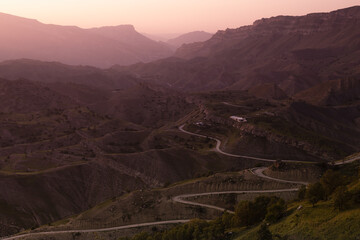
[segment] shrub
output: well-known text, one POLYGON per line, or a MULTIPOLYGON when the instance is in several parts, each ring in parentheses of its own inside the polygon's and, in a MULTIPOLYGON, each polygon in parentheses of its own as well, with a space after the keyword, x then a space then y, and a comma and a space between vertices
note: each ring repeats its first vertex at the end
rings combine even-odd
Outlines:
POLYGON ((332 197, 334 201, 334 208, 340 210, 345 210, 348 206, 349 202, 351 199, 351 195, 347 190, 346 186, 339 186, 335 191, 332 197))
POLYGON ((327 170, 322 177, 320 181, 321 185, 322 184, 325 194, 325 199, 327 200, 329 197, 334 191, 334 190, 340 186, 345 185, 345 181, 343 177, 339 172, 335 172, 332 170, 327 170))
POLYGON ((257 240, 272 240, 273 238, 271 233, 268 228, 268 227, 264 222, 260 227, 260 228, 257 233, 257 240))
POLYGON ((306 193, 306 186, 304 185, 300 187, 298 191, 298 199, 301 200, 305 199, 306 193))
POLYGON ((318 181, 317 183, 311 184, 309 186, 307 191, 306 192, 306 197, 311 204, 312 202, 313 208, 317 202, 321 200, 324 200, 325 194, 325 192, 323 186, 318 181))
POLYGON ((244 201, 240 202, 236 208, 235 213, 234 219, 235 223, 239 226, 250 226, 260 222, 266 218, 269 222, 275 222, 281 218, 285 214, 286 208, 285 201, 277 197, 271 197, 261 196, 256 198, 253 202, 249 201, 244 201))
POLYGON ((267 211, 265 219, 268 221, 273 223, 278 221, 281 217, 283 217, 286 211, 286 205, 284 200, 280 199, 278 199, 278 201, 269 204, 267 208, 267 211))

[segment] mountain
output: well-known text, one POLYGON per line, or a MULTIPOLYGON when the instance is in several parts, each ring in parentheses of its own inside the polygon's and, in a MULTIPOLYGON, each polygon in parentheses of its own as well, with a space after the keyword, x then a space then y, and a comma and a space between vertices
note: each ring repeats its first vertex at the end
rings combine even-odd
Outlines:
POLYGON ((77 65, 90 65, 100 67, 108 67, 116 64, 123 65, 127 65, 139 62, 147 62, 172 55, 171 49, 162 44, 149 39, 136 32, 133 26, 127 26, 106 27, 94 29, 84 29, 73 26, 61 26, 41 23, 35 20, 18 17, 2 13, 0 13, 0 32, 1 36, 0 43, 0 61, 13 59, 26 58, 47 61, 56 61, 68 64, 77 65))
POLYGON ((189 44, 197 42, 203 42, 209 40, 213 35, 213 34, 202 31, 196 31, 188 33, 179 36, 175 38, 171 39, 167 41, 168 44, 173 46, 177 48, 183 45, 184 44, 189 44))
POLYGON ((108 27, 104 27, 88 29, 87 31, 102 36, 106 38, 115 40, 119 42, 124 43, 136 54, 139 59, 144 62, 148 62, 152 61, 169 56, 172 53, 168 45, 164 43, 154 41, 143 35, 139 33, 135 30, 134 26, 130 25, 120 25, 122 26, 108 27))
POLYGON ((266 83, 275 83, 289 96, 314 86, 322 82, 338 79, 344 76, 360 77, 360 71, 358 67, 360 63, 360 7, 357 6, 328 13, 317 13, 299 17, 281 16, 258 20, 253 25, 217 32, 209 41, 185 45, 177 50, 174 57, 146 64, 139 64, 129 67, 129 70, 147 79, 172 86, 179 89, 192 91, 222 89, 226 88, 237 89, 248 89, 254 86, 266 83))

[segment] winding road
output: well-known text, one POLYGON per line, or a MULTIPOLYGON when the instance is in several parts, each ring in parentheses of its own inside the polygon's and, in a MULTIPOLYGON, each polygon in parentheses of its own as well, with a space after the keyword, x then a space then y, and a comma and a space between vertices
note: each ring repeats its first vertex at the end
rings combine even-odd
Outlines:
POLYGON ((250 169, 251 173, 252 173, 257 176, 263 178, 268 179, 274 181, 286 183, 293 184, 306 185, 310 184, 308 182, 294 181, 279 179, 271 177, 268 176, 264 174, 264 171, 268 168, 266 167, 259 167, 261 168, 256 168, 250 169))
POLYGON ((343 165, 348 164, 354 162, 358 160, 360 160, 360 156, 356 156, 354 157, 344 161, 339 161, 334 163, 335 166, 343 165))
MULTIPOLYGON (((47 231, 49 232, 39 232, 20 234, 19 235, 2 238, 0 240, 13 240, 20 239, 26 237, 30 237, 48 235, 64 234, 79 233, 102 232, 113 231, 127 229, 150 226, 174 224, 185 223, 190 221, 190 219, 186 219, 184 220, 176 220, 160 221, 128 225, 108 228, 95 229, 79 230, 47 231)), ((272 193, 291 192, 298 191, 300 188, 287 188, 289 189, 265 190, 241 191, 234 191, 212 192, 192 194, 185 194, 173 197, 172 200, 177 203, 203 207, 217 210, 222 211, 226 211, 233 214, 235 212, 227 210, 223 208, 211 205, 194 202, 184 199, 195 197, 214 195, 235 194, 258 193, 272 193)), ((218 139, 199 134, 194 133, 184 130, 185 125, 179 127, 180 131, 191 135, 200 137, 204 138, 208 138, 216 141, 216 145, 215 150, 219 153, 227 156, 239 158, 243 158, 261 161, 272 162, 276 162, 276 160, 253 157, 249 156, 239 155, 232 154, 224 152, 220 149, 221 141, 218 139)), ((263 173, 266 169, 266 167, 257 168, 249 169, 250 172, 258 177, 274 181, 292 184, 303 185, 309 184, 305 182, 293 181, 278 179, 267 176, 263 173)), ((357 156, 345 161, 336 163, 333 165, 342 165, 356 161, 360 160, 360 156, 357 156)), ((312 162, 300 161, 296 160, 283 160, 283 162, 304 163, 314 163, 312 162)))
MULTIPOLYGON (((222 141, 216 138, 203 135, 194 133, 184 130, 185 123, 183 126, 182 124, 179 128, 180 131, 185 133, 191 135, 203 138, 208 138, 217 142, 216 143, 215 151, 221 154, 232 157, 238 158, 242 158, 260 161, 271 162, 275 162, 278 160, 271 159, 261 158, 243 155, 239 155, 223 152, 220 147, 221 147, 222 141)), ((313 162, 305 161, 295 160, 282 160, 282 162, 302 163, 315 163, 313 162)))
POLYGON ((112 231, 119 230, 135 228, 142 227, 158 225, 176 224, 190 222, 190 218, 189 220, 176 220, 160 221, 156 222, 144 223, 129 225, 116 227, 108 228, 97 229, 79 230, 70 230, 58 231, 40 232, 28 233, 10 237, 1 238, 1 240, 13 240, 22 238, 27 237, 31 237, 47 235, 62 234, 81 233, 102 232, 112 231))
POLYGON ((237 194, 256 193, 278 193, 287 192, 298 191, 298 188, 292 188, 290 189, 269 190, 260 190, 240 191, 234 191, 214 192, 205 193, 193 194, 186 194, 177 196, 172 199, 175 202, 189 205, 198 206, 217 210, 224 212, 225 211, 234 214, 234 212, 226 209, 211 205, 205 204, 184 200, 184 199, 194 197, 206 196, 213 195, 237 194))

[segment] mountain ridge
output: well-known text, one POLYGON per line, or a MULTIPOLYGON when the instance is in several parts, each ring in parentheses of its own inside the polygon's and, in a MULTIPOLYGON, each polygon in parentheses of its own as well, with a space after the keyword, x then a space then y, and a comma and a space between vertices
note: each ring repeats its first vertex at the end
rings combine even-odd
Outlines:
POLYGON ((74 26, 65 26, 50 24, 44 24, 36 20, 24 18, 2 13, 0 16, 0 32, 2 36, 0 40, 0 61, 24 58, 46 61, 56 61, 73 65, 90 65, 104 68, 109 67, 115 64, 127 65, 139 62, 148 62, 172 55, 172 50, 165 45, 149 39, 137 32, 134 27, 128 27, 130 25, 111 27, 117 29, 115 36, 110 36, 103 33, 108 27, 101 28, 85 29, 74 26), (137 39, 138 45, 131 44, 137 39))
POLYGON ((213 35, 213 34, 205 32, 206 31, 195 31, 187 33, 186 33, 174 38, 168 40, 167 43, 175 47, 180 47, 184 44, 190 44, 196 42, 202 42, 210 39, 213 35))
POLYGON ((154 82, 170 85, 178 89, 196 91, 226 89, 230 88, 234 89, 245 90, 257 85, 268 83, 276 83, 286 94, 290 96, 325 81, 337 79, 345 76, 360 77, 360 70, 356 67, 359 63, 358 55, 360 51, 360 23, 358 15, 360 6, 350 8, 336 11, 330 13, 314 14, 296 17, 287 17, 281 16, 259 21, 254 25, 219 31, 208 41, 184 45, 178 49, 173 57, 146 64, 139 64, 131 66, 126 69, 154 82), (172 64, 177 57, 176 67, 172 64))

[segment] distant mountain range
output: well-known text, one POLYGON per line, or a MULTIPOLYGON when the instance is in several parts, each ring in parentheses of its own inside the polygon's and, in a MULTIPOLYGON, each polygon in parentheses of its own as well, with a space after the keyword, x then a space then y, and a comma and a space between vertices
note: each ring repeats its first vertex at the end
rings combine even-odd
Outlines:
POLYGON ((258 20, 252 25, 218 32, 208 41, 184 45, 177 50, 174 57, 146 64, 139 64, 128 67, 125 71, 132 72, 146 80, 168 85, 178 89, 196 91, 223 89, 248 89, 254 86, 271 83, 278 85, 286 94, 290 96, 326 81, 334 80, 349 76, 356 78, 360 78, 359 60, 360 50, 360 7, 357 6, 328 13, 317 13, 299 17, 281 16, 258 20))
POLYGON ((185 34, 171 40, 167 43, 159 41, 155 41, 137 32, 133 25, 124 25, 85 29, 73 26, 64 26, 48 24, 44 24, 36 20, 18 17, 0 12, 0 61, 7 60, 11 60, 24 58, 45 61, 54 61, 72 65, 87 65, 105 68, 110 67, 116 64, 121 65, 129 65, 140 62, 149 62, 168 57, 172 55, 175 49, 186 43, 191 43, 208 40, 212 35, 201 31, 185 34))
POLYGON ((171 39, 167 41, 168 44, 177 48, 182 46, 184 44, 189 44, 197 42, 203 42, 209 40, 213 35, 213 34, 202 31, 195 31, 193 32, 187 33, 179 36, 175 38, 171 39))
MULTIPOLYGON (((176 51, 175 56, 147 63, 140 63, 129 66, 114 66, 106 70, 90 67, 77 67, 56 63, 27 60, 6 61, 0 64, 0 77, 15 80, 19 78, 45 82, 71 82, 109 89, 123 89, 131 87, 140 82, 150 82, 183 91, 226 90, 248 90, 257 97, 285 98, 294 96, 314 104, 324 105, 356 99, 360 72, 359 66, 360 62, 360 7, 353 7, 326 13, 317 13, 298 17, 282 16, 259 20, 252 25, 218 32, 210 40, 183 45, 176 51), (312 88, 322 95, 317 99, 309 99, 314 95, 306 91, 312 88), (349 93, 351 97, 345 97, 349 93)), ((26 27, 32 25, 51 31, 48 29, 61 29, 67 37, 71 32, 91 34, 89 45, 93 43, 93 36, 117 42, 125 42, 142 55, 148 49, 156 49, 159 45, 136 32, 132 26, 105 27, 85 30, 74 27, 64 27, 42 24, 35 21, 5 15, 1 15, 13 20, 13 25, 24 27, 28 33, 32 29, 26 27)), ((183 40, 192 36, 206 36, 201 32, 194 32, 177 38, 183 40)), ((104 55, 99 54, 99 57, 87 59, 91 61, 100 61, 104 55)), ((0 45, 3 53, 12 49, 0 45)), ((149 51, 153 57, 158 51, 149 51)), ((1 54, 0 58, 6 58, 7 54, 1 54)), ((0 38, 2 43, 8 36, 0 38)), ((3 29, 5 25, 1 21, 0 25, 3 29)), ((19 53, 16 48, 12 54, 19 53)), ((93 51, 102 51, 102 47, 93 51)), ((81 56, 75 52, 75 57, 81 56)), ((25 29, 20 35, 25 34, 25 29)), ((30 49, 33 47, 25 45, 30 49)))
POLYGON ((87 29, 83 29, 73 26, 61 26, 41 23, 35 20, 18 17, 6 14, 0 13, 0 61, 25 58, 47 61, 56 61, 73 65, 90 65, 100 67, 109 67, 115 64, 123 65, 127 65, 139 62, 148 62, 169 56, 173 53, 170 47, 165 44, 151 40, 137 32, 132 25, 127 25, 87 29))

